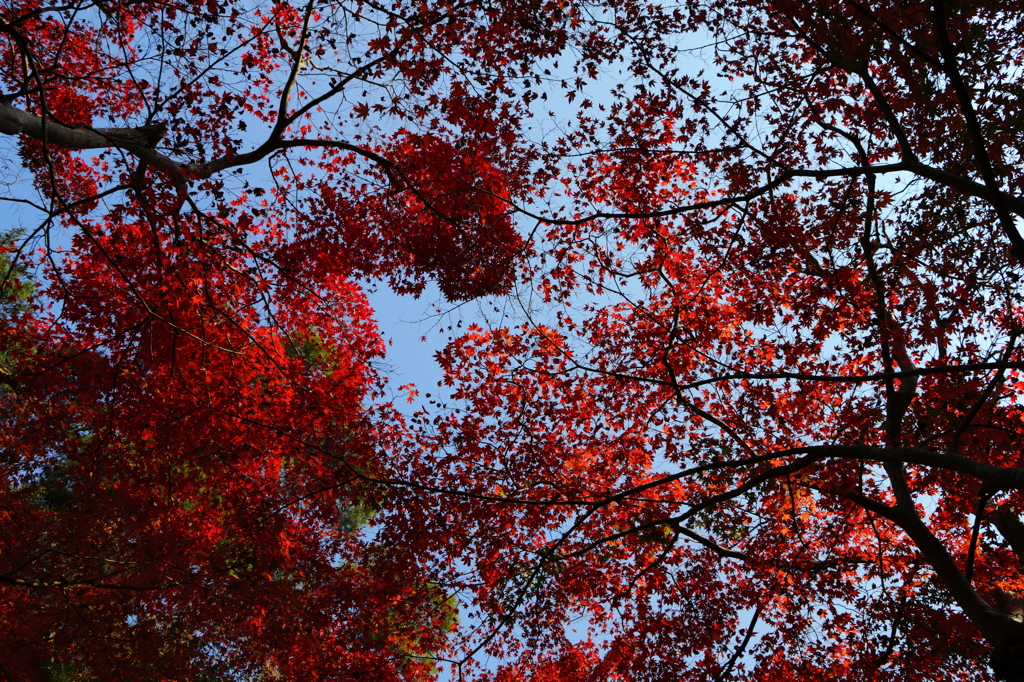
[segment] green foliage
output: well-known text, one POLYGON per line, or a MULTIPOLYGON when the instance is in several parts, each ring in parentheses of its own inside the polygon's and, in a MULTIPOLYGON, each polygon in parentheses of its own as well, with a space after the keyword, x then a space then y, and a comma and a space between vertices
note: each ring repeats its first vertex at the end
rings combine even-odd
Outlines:
POLYGON ((13 245, 20 233, 14 232, 0 233, 0 319, 13 316, 25 312, 28 307, 28 302, 31 298, 35 290, 35 285, 22 262, 13 257, 14 252, 13 245))
MULTIPOLYGON (((410 609, 397 605, 367 633, 372 640, 389 639, 395 632, 405 632, 406 636, 405 640, 395 644, 397 654, 408 661, 435 661, 437 652, 431 648, 429 641, 424 641, 423 634, 452 632, 458 624, 458 600, 456 596, 448 593, 436 583, 426 582, 420 588, 425 594, 425 599, 416 601, 417 607, 410 609)), ((437 674, 438 670, 435 665, 431 664, 429 675, 437 674)))
MULTIPOLYGON (((26 313, 30 307, 29 302, 35 291, 35 286, 23 263, 12 257, 12 246, 19 233, 14 232, 0 233, 0 322, 26 313)), ((12 386, 17 364, 16 358, 25 350, 20 343, 7 343, 0 347, 0 391, 12 386)))
POLYGON ((29 502, 39 507, 54 510, 64 509, 70 506, 75 495, 68 488, 69 477, 68 470, 70 463, 65 460, 61 460, 44 466, 38 476, 22 487, 21 491, 26 495, 29 502))
POLYGON ((361 501, 353 503, 339 503, 338 518, 338 528, 341 533, 352 533, 368 525, 378 512, 379 506, 361 501))
POLYGON ((96 679, 83 667, 74 663, 62 662, 52 660, 44 663, 39 666, 40 680, 47 682, 92 682, 96 679))
POLYGON ((239 539, 233 538, 224 538, 218 542, 215 553, 212 559, 212 568, 219 573, 225 573, 235 580, 245 579, 253 575, 259 562, 256 552, 239 539))
POLYGON ((293 332, 287 337, 285 353, 288 357, 300 359, 311 369, 329 377, 338 366, 337 359, 333 357, 333 352, 315 328, 311 328, 306 330, 293 332))

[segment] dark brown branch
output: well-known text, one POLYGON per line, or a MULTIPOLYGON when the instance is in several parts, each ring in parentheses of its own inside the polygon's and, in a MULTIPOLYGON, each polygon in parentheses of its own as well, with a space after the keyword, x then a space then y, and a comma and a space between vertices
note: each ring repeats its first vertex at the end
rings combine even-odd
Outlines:
POLYGON ((731 673, 734 666, 746 649, 748 645, 765 604, 764 602, 758 604, 746 629, 745 634, 741 642, 723 668, 715 678, 715 682, 721 682, 727 678, 731 673))
POLYGON ((1000 613, 979 596, 968 581, 944 546, 928 528, 914 510, 908 510, 901 507, 890 507, 852 491, 837 493, 865 509, 891 521, 906 533, 922 553, 940 580, 963 611, 990 644, 998 648, 1010 641, 1024 639, 1024 624, 1018 623, 1000 613))
POLYGON ((282 140, 273 138, 250 152, 216 159, 205 164, 185 164, 172 159, 153 148, 167 130, 162 124, 123 128, 72 128, 15 108, 6 97, 0 96, 0 133, 11 135, 22 134, 54 146, 78 150, 114 148, 124 150, 151 167, 168 173, 177 185, 186 185, 190 180, 209 177, 221 171, 254 163, 280 150, 299 147, 330 147, 353 152, 376 163, 388 174, 393 164, 382 156, 364 148, 342 141, 310 139, 282 140))
POLYGON ((994 511, 990 517, 993 524, 1006 541, 1010 544, 1011 548, 1018 557, 1018 561, 1024 564, 1024 524, 1011 505, 1007 503, 1000 506, 994 511))
POLYGON ((962 473, 982 481, 984 491, 993 493, 1001 490, 1024 489, 1024 468, 994 466, 951 452, 936 452, 914 448, 888 448, 869 445, 820 445, 795 448, 778 452, 774 455, 780 458, 793 455, 803 454, 821 459, 844 459, 896 464, 913 464, 962 473))
POLYGON ((995 374, 987 384, 983 392, 963 419, 951 439, 949 445, 949 450, 956 450, 961 438, 988 401, 996 387, 1002 383, 1007 368, 1006 364, 1014 351, 1018 333, 1014 332, 1010 337, 1006 347, 1001 355, 998 368, 995 374))
MULTIPOLYGON (((912 157, 896 163, 829 169, 794 169, 783 172, 770 182, 746 193, 715 200, 701 201, 650 212, 614 212, 598 211, 582 216, 566 219, 534 213, 523 207, 515 207, 519 213, 546 224, 559 225, 580 225, 602 219, 646 219, 672 216, 694 211, 746 203, 765 195, 797 178, 826 179, 844 177, 851 178, 871 174, 881 174, 909 172, 972 196, 993 202, 993 195, 989 188, 983 184, 932 167, 912 157)), ((1024 200, 1000 190, 999 198, 1013 213, 1024 217, 1024 200)))
POLYGON ((973 97, 958 68, 955 51, 949 40, 947 28, 945 5, 943 0, 934 0, 935 33, 942 59, 942 68, 954 88, 969 138, 969 147, 972 151, 980 173, 991 196, 990 201, 998 217, 1004 232, 1011 243, 1014 256, 1019 264, 1024 264, 1024 238, 1017 229, 1004 200, 989 157, 986 139, 972 103, 973 97))
POLYGON ((12 105, 7 97, 0 95, 0 133, 11 135, 23 134, 51 145, 76 150, 115 148, 123 149, 154 167, 167 172, 177 181, 185 182, 181 165, 155 150, 154 145, 164 136, 165 128, 160 124, 128 128, 72 128, 21 110, 12 105))

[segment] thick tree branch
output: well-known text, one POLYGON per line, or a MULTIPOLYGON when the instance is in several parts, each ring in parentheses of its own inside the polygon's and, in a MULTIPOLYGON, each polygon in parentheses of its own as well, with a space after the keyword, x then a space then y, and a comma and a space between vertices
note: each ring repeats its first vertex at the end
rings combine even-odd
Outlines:
POLYGON ((968 581, 944 546, 927 527, 915 511, 906 509, 901 506, 890 507, 852 491, 846 491, 839 495, 893 522, 907 534, 919 549, 956 602, 989 643, 998 648, 1008 642, 1024 638, 1024 626, 1000 613, 979 596, 968 581))
POLYGON ((144 148, 152 153, 152 146, 163 137, 165 130, 163 125, 150 125, 131 128, 72 128, 50 121, 44 122, 41 117, 25 112, 11 105, 7 97, 0 96, 0 133, 11 135, 24 134, 35 139, 42 139, 44 135, 51 144, 70 149, 93 149, 119 147, 136 153, 144 148))
POLYGON ((801 454, 815 456, 819 459, 833 458, 896 464, 913 464, 962 473, 982 481, 984 492, 997 492, 1001 490, 1024 489, 1024 468, 995 466, 949 452, 936 452, 915 448, 889 448, 867 445, 822 445, 794 448, 776 453, 777 457, 801 454))
POLYGON ((993 512, 990 518, 994 526, 1010 545, 1020 562, 1024 565, 1024 523, 1011 505, 1007 503, 1000 506, 993 512))
POLYGON ((178 185, 187 185, 190 180, 209 177, 221 171, 254 163, 279 150, 300 147, 330 147, 349 151, 375 162, 389 175, 394 164, 377 153, 343 141, 308 139, 285 140, 271 139, 252 151, 213 160, 205 164, 188 164, 175 161, 153 148, 167 130, 162 124, 125 128, 72 128, 40 117, 14 107, 6 97, 0 95, 0 133, 11 135, 22 134, 58 147, 77 150, 117 148, 126 151, 152 167, 167 172, 178 185))
POLYGON ((155 144, 162 138, 166 130, 162 124, 128 128, 72 128, 24 111, 12 106, 7 96, 0 96, 0 133, 11 135, 23 134, 31 138, 59 147, 78 150, 116 148, 126 151, 153 167, 166 172, 173 178, 176 184, 184 184, 188 181, 181 165, 154 149, 155 144))

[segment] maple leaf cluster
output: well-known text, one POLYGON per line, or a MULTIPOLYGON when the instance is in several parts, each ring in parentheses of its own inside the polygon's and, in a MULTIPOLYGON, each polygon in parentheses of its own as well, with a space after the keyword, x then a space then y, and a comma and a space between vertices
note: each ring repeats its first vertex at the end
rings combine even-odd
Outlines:
POLYGON ((1024 680, 1024 498, 1021 268, 1024 261, 1023 13, 1006 0, 701 0, 677 6, 645 0, 489 2, 68 2, 11 1, 0 7, 0 127, 8 160, 3 199, 21 213, 0 235, 0 670, 8 680, 222 679, 527 680, 1024 680), (493 300, 499 319, 478 313, 437 354, 447 395, 405 417, 389 402, 383 344, 364 285, 420 296, 433 281, 457 317, 469 300, 493 300))

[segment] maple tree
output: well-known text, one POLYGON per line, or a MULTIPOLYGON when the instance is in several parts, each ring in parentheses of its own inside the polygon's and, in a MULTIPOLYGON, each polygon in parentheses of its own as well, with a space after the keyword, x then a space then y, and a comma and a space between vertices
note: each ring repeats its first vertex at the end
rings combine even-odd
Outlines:
POLYGON ((1020 7, 1004 2, 847 2, 628 3, 605 16, 607 30, 585 55, 614 75, 607 93, 587 99, 548 150, 562 161, 544 198, 525 208, 544 232, 522 288, 522 322, 479 324, 451 342, 441 357, 461 411, 425 410, 414 470, 436 472, 435 490, 475 492, 475 500, 437 493, 422 508, 443 508, 431 529, 470 528, 458 558, 479 568, 471 592, 488 627, 480 645, 507 660, 489 679, 606 679, 998 679, 1020 680, 1024 674, 1022 590, 1020 307, 1022 153, 1020 7), (583 641, 563 634, 582 619, 583 641))
POLYGON ((423 47, 444 40, 452 11, 410 9, 406 18, 372 5, 88 2, 56 6, 20 1, 0 9, 0 61, 5 93, 0 99, 0 126, 35 188, 16 183, 7 200, 43 217, 4 236, 1 257, 4 303, 0 313, 0 447, 4 485, 0 491, 0 673, 7 679, 337 679, 360 674, 382 679, 429 679, 455 621, 455 603, 414 554, 375 540, 364 528, 386 501, 373 479, 389 469, 378 445, 398 436, 377 366, 384 348, 358 277, 384 278, 402 292, 418 292, 432 275, 453 301, 507 288, 511 260, 523 247, 508 218, 505 174, 488 162, 493 140, 448 142, 453 133, 423 124, 417 133, 367 119, 369 111, 415 127, 445 72, 441 50, 423 47), (341 102, 351 105, 348 123, 329 110, 341 102), (268 172, 231 174, 265 160, 268 172))
POLYGON ((1024 656, 1020 355, 1021 179, 1022 14, 1011 2, 750 0, 672 5, 646 2, 211 2, 7 2, 0 11, 0 126, 39 196, 17 188, 6 199, 44 217, 2 238, 0 324, 0 549, 0 671, 9 679, 423 679, 450 662, 454 674, 500 679, 1021 679, 1024 656), (385 351, 360 282, 368 279, 416 295, 431 281, 455 304, 488 295, 521 308, 518 324, 478 319, 439 354, 453 406, 437 402, 405 420, 390 403, 379 361, 385 351), (472 665, 483 653, 499 659, 492 669, 472 665))

